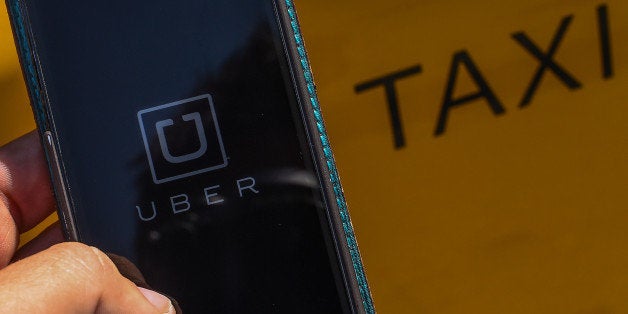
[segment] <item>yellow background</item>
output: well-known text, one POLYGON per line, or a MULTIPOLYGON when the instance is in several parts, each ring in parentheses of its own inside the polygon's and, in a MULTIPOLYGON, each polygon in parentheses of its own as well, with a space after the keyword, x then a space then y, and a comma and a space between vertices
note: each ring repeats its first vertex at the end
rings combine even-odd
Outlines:
MULTIPOLYGON (((601 2, 584 0, 470 1, 463 0, 431 1, 357 1, 303 0, 296 3, 318 87, 319 94, 377 308, 380 313, 557 313, 600 314, 628 312, 628 167, 627 98, 628 62, 628 2, 618 0, 601 2), (453 54, 462 49, 467 50, 507 111, 496 118, 482 99, 451 110, 445 135, 433 137, 453 54), (548 70, 528 108, 517 107, 539 63, 510 37, 514 31, 524 31, 545 52, 563 16, 575 15, 554 59, 583 83, 582 89, 571 91, 548 70), (394 151, 383 89, 375 89, 356 95, 354 88, 357 83, 421 63, 424 72, 398 82, 397 88, 408 147, 394 151), (602 79, 596 8, 602 2, 609 6, 615 76, 608 80, 602 79)), ((3 143, 34 127, 6 16, 0 17, 0 139, 3 143)), ((454 95, 461 95, 478 90, 462 69, 454 95)))

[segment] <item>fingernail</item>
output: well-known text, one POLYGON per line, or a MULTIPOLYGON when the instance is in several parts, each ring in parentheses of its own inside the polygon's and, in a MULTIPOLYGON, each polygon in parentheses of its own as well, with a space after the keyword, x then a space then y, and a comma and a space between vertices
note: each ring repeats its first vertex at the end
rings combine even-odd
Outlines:
POLYGON ((176 314, 174 307, 170 299, 163 295, 151 290, 140 287, 137 287, 140 291, 152 305, 156 307, 161 313, 168 314, 176 314))

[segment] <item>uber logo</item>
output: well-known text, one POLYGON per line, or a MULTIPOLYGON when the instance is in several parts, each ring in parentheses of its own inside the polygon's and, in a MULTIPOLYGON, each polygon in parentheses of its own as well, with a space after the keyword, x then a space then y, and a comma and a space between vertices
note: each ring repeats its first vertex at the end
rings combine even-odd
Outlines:
POLYGON ((228 163, 211 95, 206 94, 191 98, 139 111, 137 115, 153 180, 156 184, 160 184, 214 170, 226 167, 228 163))

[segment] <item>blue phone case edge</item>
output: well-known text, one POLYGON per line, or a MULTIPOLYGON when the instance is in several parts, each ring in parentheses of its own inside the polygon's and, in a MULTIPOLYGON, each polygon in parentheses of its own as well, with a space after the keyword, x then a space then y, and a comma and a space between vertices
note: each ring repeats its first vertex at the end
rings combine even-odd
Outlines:
POLYGON ((286 5, 291 24, 290 26, 294 34, 294 39, 296 43, 302 69, 307 86, 308 94, 316 122, 317 129, 319 133, 319 139, 322 146, 334 193, 336 197, 336 202, 339 209, 343 228, 359 286, 360 292, 366 313, 375 313, 375 310, 358 247, 354 231, 348 211, 347 205, 339 178, 335 160, 333 155, 324 123, 314 81, 301 32, 297 19, 295 8, 291 0, 285 0, 286 5))

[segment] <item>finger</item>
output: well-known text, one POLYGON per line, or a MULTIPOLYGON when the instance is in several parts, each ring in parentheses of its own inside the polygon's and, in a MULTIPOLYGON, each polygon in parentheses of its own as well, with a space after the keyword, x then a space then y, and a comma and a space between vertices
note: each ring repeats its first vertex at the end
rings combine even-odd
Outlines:
POLYGON ((136 286, 148 289, 152 288, 147 284, 145 279, 143 275, 137 267, 137 266, 127 259, 121 256, 111 253, 107 253, 107 255, 116 266, 116 267, 121 274, 135 284, 136 286))
POLYGON ((0 148, 0 268, 7 265, 17 246, 19 233, 30 229, 43 220, 53 211, 54 205, 47 168, 38 136, 35 132, 31 132, 0 148))
POLYGON ((0 302, 3 312, 10 313, 173 313, 174 309, 167 298, 153 291, 139 288, 120 274, 113 263, 105 254, 94 248, 78 243, 62 243, 10 265, 0 272, 0 302))
POLYGON ((12 261, 18 261, 32 255, 47 249, 52 246, 56 244, 60 243, 64 241, 64 237, 63 232, 60 225, 58 221, 51 225, 36 237, 20 248, 14 255, 12 261))
POLYGON ((6 199, 7 206, 20 233, 31 229, 51 214, 54 210, 54 199, 52 193, 48 169, 38 134, 33 131, 0 148, 0 190, 6 199))
MULTIPOLYGON (((151 289, 150 285, 146 281, 143 275, 140 271, 132 262, 125 258, 121 256, 109 253, 107 255, 112 261, 116 266, 120 273, 126 278, 133 282, 137 286, 141 288, 147 289, 151 289)), ((174 308, 176 313, 183 313, 176 299, 167 295, 163 295, 169 298, 174 308)))

